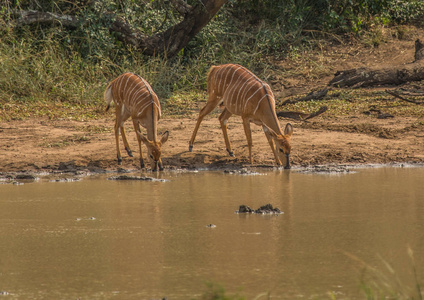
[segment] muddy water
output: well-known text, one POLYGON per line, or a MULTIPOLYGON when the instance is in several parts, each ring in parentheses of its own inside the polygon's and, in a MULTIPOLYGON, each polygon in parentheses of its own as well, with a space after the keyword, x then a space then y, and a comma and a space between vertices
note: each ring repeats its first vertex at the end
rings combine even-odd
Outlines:
POLYGON ((344 174, 310 174, 293 171, 264 171, 259 175, 228 174, 223 172, 163 173, 166 182, 114 181, 106 180, 107 175, 87 177, 77 182, 50 182, 45 179, 22 185, 0 184, 0 288, 6 299, 155 299, 166 297, 170 300, 197 299, 207 290, 205 282, 222 284, 229 294, 238 293, 250 299, 268 291, 271 299, 294 299, 299 298, 328 299, 329 291, 339 299, 363 299, 360 283, 362 276, 374 275, 370 268, 374 267, 395 283, 397 276, 405 288, 414 287, 411 262, 407 252, 408 247, 414 250, 415 262, 421 282, 424 278, 424 168, 370 168, 344 174), (268 202, 285 212, 279 216, 234 214, 241 203, 256 208, 268 202), (390 263, 396 273, 390 273, 384 263, 390 263), (360 259, 368 265, 365 271, 360 259))

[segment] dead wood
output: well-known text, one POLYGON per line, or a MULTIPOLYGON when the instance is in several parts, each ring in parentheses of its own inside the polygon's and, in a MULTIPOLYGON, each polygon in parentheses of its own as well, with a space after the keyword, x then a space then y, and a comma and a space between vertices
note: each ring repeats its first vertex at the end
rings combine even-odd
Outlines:
POLYGON ((295 103, 300 102, 315 100, 322 100, 327 94, 330 89, 331 88, 326 87, 325 88, 314 92, 311 92, 304 97, 298 99, 290 100, 290 99, 283 102, 282 105, 291 104, 295 103))
POLYGON ((424 44, 419 38, 415 43, 415 61, 405 65, 379 68, 375 67, 370 68, 364 67, 336 72, 335 77, 329 82, 328 86, 343 87, 351 87, 355 88, 362 87, 366 87, 382 85, 399 85, 407 82, 424 80, 424 44))
POLYGON ((383 119, 394 118, 394 116, 388 113, 385 113, 381 111, 381 110, 377 108, 374 105, 370 107, 369 110, 362 112, 367 115, 371 115, 375 114, 376 115, 378 119, 383 119))
POLYGON ((303 113, 301 112, 287 111, 283 111, 277 112, 277 115, 278 117, 289 118, 296 120, 305 121, 312 118, 317 116, 327 111, 328 107, 326 106, 322 106, 319 110, 310 114, 303 113))
POLYGON ((79 18, 71 15, 62 15, 49 12, 43 12, 32 10, 25 11, 17 11, 13 12, 14 17, 16 18, 15 22, 15 26, 19 27, 25 25, 30 25, 36 23, 42 23, 53 24, 57 23, 69 27, 76 27, 83 20, 79 18))
POLYGON ((424 100, 412 99, 406 98, 406 96, 417 96, 424 97, 424 95, 423 93, 419 94, 410 91, 402 92, 402 90, 386 90, 386 94, 387 93, 401 100, 412 103, 417 104, 424 104, 424 100))

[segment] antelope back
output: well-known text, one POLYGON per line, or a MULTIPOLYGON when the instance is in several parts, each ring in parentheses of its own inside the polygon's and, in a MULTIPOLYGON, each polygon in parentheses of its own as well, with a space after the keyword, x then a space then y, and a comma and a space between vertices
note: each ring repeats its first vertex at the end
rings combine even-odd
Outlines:
POLYGON ((157 109, 157 122, 160 118, 161 114, 161 107, 157 96, 147 81, 135 74, 131 73, 124 73, 111 82, 112 97, 115 103, 119 108, 128 110, 133 118, 143 119, 146 113, 151 111, 152 114, 157 109))
POLYGON ((233 114, 242 115, 256 115, 259 111, 270 110, 275 113, 275 101, 274 96, 269 85, 261 80, 249 70, 239 65, 233 64, 227 64, 225 65, 215 66, 211 67, 208 76, 208 91, 209 95, 214 94, 217 98, 222 98, 224 106, 233 114), (262 104, 263 108, 259 109, 262 104))

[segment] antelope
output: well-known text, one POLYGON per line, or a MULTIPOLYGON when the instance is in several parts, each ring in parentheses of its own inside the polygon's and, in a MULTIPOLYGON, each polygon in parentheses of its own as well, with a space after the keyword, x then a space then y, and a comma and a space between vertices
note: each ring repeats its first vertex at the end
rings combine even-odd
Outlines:
POLYGON ((293 132, 293 127, 289 122, 282 133, 280 126, 275 110, 275 100, 273 94, 269 85, 261 80, 250 71, 242 66, 234 64, 226 64, 211 67, 207 77, 207 86, 208 100, 205 106, 200 110, 197 122, 189 144, 189 151, 192 151, 196 135, 203 118, 219 105, 224 107, 219 119, 223 133, 227 150, 230 156, 234 156, 228 136, 227 127, 227 121, 233 114, 241 116, 247 140, 249 152, 249 161, 252 165, 252 142, 250 122, 262 126, 270 146, 273 152, 277 165, 281 165, 285 161, 284 169, 290 169, 290 164, 289 157, 291 149, 290 143, 290 139, 293 132))
POLYGON ((113 100, 116 106, 115 110, 116 114, 115 127, 114 125, 117 153, 118 166, 122 164, 122 158, 119 143, 119 134, 121 134, 125 149, 130 157, 133 157, 124 129, 124 122, 131 116, 133 124, 137 136, 140 155, 140 162, 141 168, 145 167, 143 158, 141 141, 146 145, 151 164, 152 170, 156 171, 158 167, 161 172, 163 168, 161 157, 161 147, 167 140, 169 136, 168 130, 164 133, 159 142, 157 136, 157 124, 161 116, 161 107, 157 96, 152 89, 148 82, 138 75, 131 73, 124 73, 109 83, 104 94, 104 98, 107 104, 106 112, 108 111, 113 100), (147 133, 147 137, 141 134, 140 129, 140 125, 146 129, 147 133))

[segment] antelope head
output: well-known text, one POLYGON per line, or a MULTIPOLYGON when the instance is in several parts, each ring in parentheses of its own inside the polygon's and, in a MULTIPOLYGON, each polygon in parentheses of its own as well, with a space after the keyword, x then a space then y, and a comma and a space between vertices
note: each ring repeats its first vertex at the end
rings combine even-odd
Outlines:
POLYGON ((143 142, 146 146, 148 150, 148 155, 151 165, 151 167, 153 171, 157 171, 158 167, 161 172, 163 168, 163 167, 161 159, 161 148, 166 141, 167 141, 169 136, 169 132, 167 130, 162 136, 160 141, 158 142, 151 141, 143 135, 141 133, 137 132, 143 142))
POLYGON ((274 131, 272 129, 268 128, 269 132, 275 143, 276 148, 279 158, 281 162, 285 162, 284 168, 286 169, 290 169, 290 162, 289 158, 291 150, 290 140, 293 132, 293 128, 291 124, 289 123, 288 122, 284 130, 284 134, 282 135, 278 134, 274 131))

